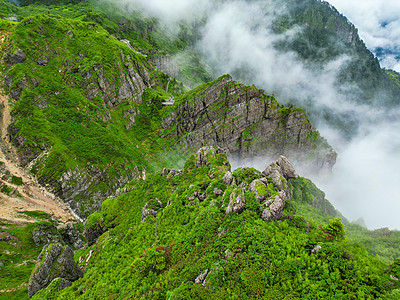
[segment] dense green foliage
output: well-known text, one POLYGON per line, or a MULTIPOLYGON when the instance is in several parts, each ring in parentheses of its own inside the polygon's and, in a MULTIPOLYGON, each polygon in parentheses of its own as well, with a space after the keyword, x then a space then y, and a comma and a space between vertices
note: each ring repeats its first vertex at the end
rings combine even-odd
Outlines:
MULTIPOLYGON (((0 285, 1 293, 8 299, 12 300, 28 299, 27 284, 33 268, 35 266, 37 257, 42 249, 42 245, 36 247, 32 239, 32 232, 38 224, 50 224, 47 220, 40 223, 35 223, 27 225, 18 225, 1 222, 0 225, 0 262, 4 265, 0 267, 0 285)), ((42 217, 47 219, 42 212, 37 214, 29 212, 25 212, 29 215, 42 217)))
MULTIPOLYGON (((164 144, 153 144, 158 136, 159 130, 157 126, 163 114, 162 101, 180 93, 182 88, 175 79, 171 79, 166 75, 155 70, 143 55, 130 49, 97 24, 50 15, 39 14, 34 17, 29 17, 20 23, 1 20, 1 31, 9 36, 10 45, 6 49, 5 61, 9 62, 14 53, 22 50, 27 57, 22 63, 5 65, 7 90, 17 99, 12 112, 14 120, 10 129, 13 140, 21 149, 22 157, 35 155, 48 150, 48 155, 37 161, 31 171, 38 176, 42 183, 51 184, 57 193, 61 191, 60 178, 69 170, 79 170, 80 174, 100 172, 103 181, 92 184, 91 192, 104 194, 110 189, 114 190, 120 185, 119 180, 135 172, 139 175, 142 168, 150 169, 155 160, 154 156, 164 144), (135 73, 146 81, 136 85, 137 95, 134 99, 124 99, 119 92, 122 85, 129 86, 127 81, 135 73), (137 115, 133 124, 130 115, 137 115), (168 92, 164 91, 168 84, 168 92)), ((97 205, 88 200, 80 209, 82 215, 97 205)), ((89 197, 88 192, 80 193, 82 203, 89 197)), ((13 184, 21 184, 14 178, 13 184)))
MULTIPOLYGON (((89 250, 93 251, 83 279, 76 281, 72 287, 59 292, 50 288, 40 291, 33 299, 85 299, 89 298, 180 299, 303 299, 309 298, 340 299, 375 299, 384 296, 389 290, 389 274, 385 273, 385 265, 368 255, 366 251, 346 240, 343 225, 338 218, 307 229, 305 218, 290 213, 297 203, 288 204, 287 211, 282 220, 275 222, 265 222, 260 219, 260 209, 251 192, 246 191, 246 210, 240 214, 225 212, 229 195, 233 189, 223 184, 220 180, 227 168, 222 157, 207 166, 186 169, 180 176, 162 176, 159 172, 145 179, 131 182, 131 191, 117 198, 104 201, 101 211, 90 217, 86 227, 101 226, 105 232, 93 246, 76 252, 76 260, 89 258, 89 250), (156 199, 163 205, 153 204, 152 208, 157 210, 157 216, 149 216, 141 223, 142 207, 156 199), (203 201, 188 199, 194 192, 207 193, 208 197, 203 201), (208 269, 205 287, 193 281, 208 269), (224 195, 215 195, 212 191, 217 186, 225 191, 224 195), (316 254, 310 254, 316 245, 323 246, 316 254)), ((313 189, 302 178, 297 190, 313 189)), ((296 180, 291 180, 291 184, 297 184, 296 180)))
POLYGON ((329 201, 325 199, 325 194, 314 185, 309 179, 301 178, 291 182, 293 189, 293 196, 289 203, 295 203, 296 213, 302 216, 307 220, 316 226, 318 224, 326 223, 332 218, 341 218, 345 226, 347 240, 363 247, 372 255, 378 258, 385 263, 392 263, 396 258, 400 257, 400 231, 391 231, 386 228, 379 229, 371 231, 366 228, 354 223, 350 223, 342 216, 340 212, 335 209, 329 201))

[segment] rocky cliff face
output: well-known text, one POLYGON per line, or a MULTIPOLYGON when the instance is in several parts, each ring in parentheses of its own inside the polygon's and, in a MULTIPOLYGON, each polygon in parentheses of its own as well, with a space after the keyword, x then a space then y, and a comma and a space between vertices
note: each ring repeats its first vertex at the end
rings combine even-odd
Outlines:
POLYGON ((91 212, 99 209, 103 200, 113 195, 132 178, 141 176, 148 163, 136 148, 126 144, 127 138, 121 135, 129 134, 134 140, 135 135, 132 128, 136 126, 145 91, 167 84, 164 77, 141 55, 110 35, 98 25, 59 18, 44 16, 29 17, 18 24, 9 38, 5 39, 3 59, 5 66, 4 82, 14 107, 12 114, 12 121, 8 128, 8 133, 12 142, 18 150, 18 161, 37 175, 40 183, 68 203, 77 215, 83 219, 91 212))
POLYGON ((59 290, 69 286, 76 280, 83 276, 83 272, 74 261, 74 254, 72 250, 69 246, 63 246, 58 243, 54 244, 51 244, 43 248, 43 249, 37 260, 37 264, 31 275, 28 286, 28 295, 30 298, 36 294, 40 290, 44 288, 57 278, 61 278, 61 284, 59 290))
POLYGON ((258 89, 254 86, 247 86, 233 81, 231 77, 227 75, 213 82, 201 86, 185 95, 172 113, 164 119, 162 125, 167 131, 166 137, 175 139, 177 144, 186 148, 196 148, 206 145, 213 145, 223 148, 232 159, 242 161, 255 157, 272 157, 284 155, 290 159, 298 162, 298 166, 314 170, 329 169, 335 164, 336 154, 333 150, 310 123, 303 110, 290 107, 283 107, 272 97, 265 94, 263 90, 258 89))

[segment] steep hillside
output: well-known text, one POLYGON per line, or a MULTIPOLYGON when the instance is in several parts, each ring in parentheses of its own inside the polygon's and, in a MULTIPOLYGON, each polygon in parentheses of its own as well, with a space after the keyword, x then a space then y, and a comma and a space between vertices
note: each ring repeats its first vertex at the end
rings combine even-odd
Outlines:
MULTIPOLYGON (((304 110, 291 106, 283 106, 267 91, 235 81, 239 73, 216 78, 196 45, 206 19, 176 24, 177 34, 171 38, 165 34, 162 22, 141 12, 117 9, 114 1, 36 0, 7 1, 0 0, 1 75, 5 97, 1 97, 0 186, 0 213, 12 206, 11 212, 0 216, 0 292, 10 299, 83 299, 258 299, 399 299, 400 290, 400 232, 385 229, 370 231, 345 219, 310 180, 298 176, 288 160, 313 172, 331 169, 336 160, 336 153, 310 122, 304 110), (267 163, 274 161, 262 172, 252 168, 231 169, 228 158, 242 163, 256 155, 267 163), (54 200, 63 200, 82 222, 77 224, 63 223, 72 219, 65 206, 54 208, 54 200)), ((284 33, 301 25, 300 36, 273 45, 277 49, 296 52, 299 58, 312 68, 317 68, 343 54, 358 57, 354 64, 343 70, 337 81, 339 89, 348 83, 356 85, 360 103, 374 104, 374 95, 383 90, 388 92, 383 105, 394 104, 399 87, 399 73, 381 70, 378 63, 359 38, 353 25, 325 2, 313 0, 275 0, 273 5, 282 3, 291 8, 273 22, 275 34, 284 33)))
MULTIPOLYGON (((125 44, 112 37, 103 29, 94 24, 48 16, 37 16, 18 23, 9 38, 4 57, 6 71, 5 84, 12 98, 14 107, 11 113, 13 120, 8 129, 12 142, 17 146, 22 166, 30 166, 33 173, 38 176, 40 183, 50 185, 54 193, 64 199, 83 218, 87 211, 92 211, 99 207, 99 203, 128 181, 133 176, 141 176, 141 172, 150 165, 143 154, 142 146, 138 141, 142 128, 135 128, 135 120, 140 114, 139 106, 150 104, 153 98, 160 102, 167 94, 164 90, 167 83, 166 76, 158 73, 147 61, 144 56, 133 51, 125 44)), ((171 91, 174 83, 169 83, 171 91)))

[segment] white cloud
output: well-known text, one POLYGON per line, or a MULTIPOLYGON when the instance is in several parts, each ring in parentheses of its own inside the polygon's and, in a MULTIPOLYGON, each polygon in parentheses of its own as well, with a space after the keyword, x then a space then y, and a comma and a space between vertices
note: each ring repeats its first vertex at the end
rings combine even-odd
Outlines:
MULTIPOLYGON (((334 168, 333 175, 325 178, 318 177, 314 178, 315 183, 327 194, 328 199, 332 200, 337 208, 352 220, 362 217, 367 221, 367 225, 371 228, 387 227, 400 229, 400 220, 398 216, 400 209, 400 190, 398 172, 400 164, 400 121, 387 122, 382 119, 375 124, 363 124, 369 127, 364 129, 364 133, 355 138, 348 144, 341 148, 337 163, 334 168)), ((399 116, 399 111, 394 114, 399 116)))
MULTIPOLYGON (((351 21, 359 30, 359 34, 369 48, 373 50, 378 47, 393 49, 400 46, 400 1, 396 0, 328 0, 333 5, 351 21)), ((381 61, 383 66, 394 69, 400 72, 399 62, 394 59, 381 61)))
POLYGON ((206 10, 210 7, 211 3, 209 0, 203 0, 199 1, 195 0, 175 0, 171 1, 161 0, 99 0, 102 2, 107 2, 118 6, 124 10, 133 11, 138 10, 138 9, 146 13, 151 16, 160 18, 162 20, 169 23, 184 19, 188 20, 192 20, 196 17, 204 14, 206 10))

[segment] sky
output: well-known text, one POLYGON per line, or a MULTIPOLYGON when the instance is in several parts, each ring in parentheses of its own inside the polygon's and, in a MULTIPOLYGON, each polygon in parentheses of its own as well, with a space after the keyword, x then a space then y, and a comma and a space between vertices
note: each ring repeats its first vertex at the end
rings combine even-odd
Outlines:
POLYGON ((387 68, 393 69, 400 72, 400 57, 395 57, 400 55, 400 0, 328 0, 333 5, 354 24, 359 30, 359 34, 369 49, 373 51, 379 47, 386 49, 394 50, 395 54, 388 54, 381 57, 381 65, 387 68))

